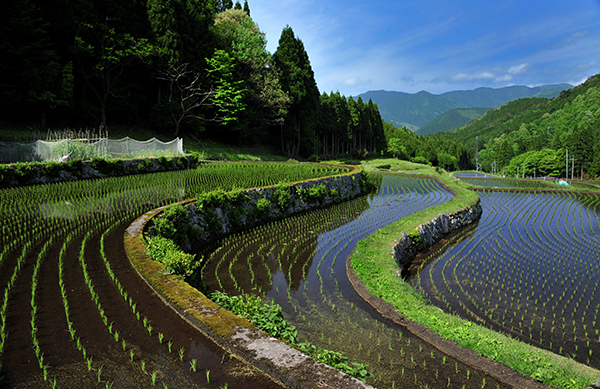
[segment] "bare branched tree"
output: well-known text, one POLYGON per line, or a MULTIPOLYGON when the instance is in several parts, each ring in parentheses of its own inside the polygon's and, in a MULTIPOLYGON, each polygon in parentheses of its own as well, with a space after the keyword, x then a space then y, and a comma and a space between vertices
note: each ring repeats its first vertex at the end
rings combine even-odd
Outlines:
MULTIPOLYGON (((157 78, 168 82, 170 90, 168 101, 169 101, 169 109, 175 125, 175 136, 178 136, 181 125, 184 119, 193 118, 200 120, 208 120, 196 113, 198 108, 212 104, 210 98, 215 94, 216 89, 212 87, 206 89, 202 86, 199 73, 195 73, 188 69, 189 64, 185 63, 178 65, 169 64, 168 68, 160 72, 157 78)), ((217 117, 212 121, 219 121, 217 117)))
POLYGON ((241 81, 230 81, 231 71, 231 60, 224 51, 216 51, 213 58, 207 59, 209 76, 213 80, 208 84, 203 86, 200 73, 196 73, 188 69, 189 63, 177 65, 169 64, 168 68, 159 73, 157 78, 168 82, 170 90, 169 99, 169 109, 175 124, 175 135, 178 135, 182 122, 189 117, 197 120, 224 123, 236 121, 239 113, 244 109, 243 100, 244 91, 241 87, 241 81), (212 106, 214 116, 209 117, 200 115, 198 109, 204 106, 212 106))

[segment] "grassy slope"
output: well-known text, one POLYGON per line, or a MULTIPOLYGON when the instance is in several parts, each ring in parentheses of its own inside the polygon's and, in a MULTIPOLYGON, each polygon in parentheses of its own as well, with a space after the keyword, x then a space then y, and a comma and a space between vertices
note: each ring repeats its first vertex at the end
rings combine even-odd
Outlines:
MULTIPOLYGON (((424 298, 409 285, 397 276, 397 266, 392 255, 392 247, 403 232, 411 232, 419 225, 427 222, 440 213, 447 213, 457 211, 477 200, 477 193, 465 189, 468 185, 461 182, 456 182, 445 174, 439 175, 432 169, 420 164, 419 173, 426 173, 428 168, 430 175, 438 177, 458 194, 453 199, 446 203, 417 213, 388 226, 359 242, 351 257, 351 264, 357 274, 373 295, 381 298, 395 306, 400 312, 416 322, 427 326, 445 338, 453 340, 462 346, 476 351, 525 375, 534 377, 549 385, 562 388, 577 388, 582 389, 600 377, 600 371, 588 367, 566 358, 526 344, 453 315, 442 312, 439 308, 427 304, 424 298)), ((388 161, 377 160, 366 163, 366 170, 372 170, 373 166, 390 163, 388 161)), ((401 171, 410 172, 411 165, 402 165, 401 171)))

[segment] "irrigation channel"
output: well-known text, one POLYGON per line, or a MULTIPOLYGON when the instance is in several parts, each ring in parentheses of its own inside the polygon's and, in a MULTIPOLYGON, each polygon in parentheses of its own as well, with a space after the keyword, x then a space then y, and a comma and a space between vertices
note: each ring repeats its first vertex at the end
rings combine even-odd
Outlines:
POLYGON ((413 285, 437 306, 538 347, 569 357, 595 368, 600 368, 600 289, 600 196, 594 194, 505 192, 481 192, 483 215, 474 233, 426 266, 412 281, 413 285))
POLYGON ((219 290, 232 294, 251 293, 273 301, 282 306, 285 319, 297 327, 300 342, 310 341, 319 348, 343 352, 353 362, 368 364, 368 370, 375 376, 367 379, 367 383, 382 388, 491 388, 502 387, 498 383, 450 358, 384 319, 355 292, 346 275, 345 260, 357 242, 384 226, 420 210, 443 203, 453 196, 434 180, 385 175, 376 194, 332 207, 279 221, 224 239, 208 252, 204 252, 207 263, 203 270, 203 278, 209 290, 219 290))
POLYGON ((0 190, 0 388, 145 388, 156 386, 163 388, 280 388, 273 381, 223 352, 194 328, 165 306, 132 268, 123 248, 123 231, 136 217, 154 208, 194 196, 198 193, 218 189, 231 190, 234 186, 248 188, 319 177, 346 172, 346 168, 319 165, 242 163, 214 163, 201 165, 199 169, 5 189, 0 190))

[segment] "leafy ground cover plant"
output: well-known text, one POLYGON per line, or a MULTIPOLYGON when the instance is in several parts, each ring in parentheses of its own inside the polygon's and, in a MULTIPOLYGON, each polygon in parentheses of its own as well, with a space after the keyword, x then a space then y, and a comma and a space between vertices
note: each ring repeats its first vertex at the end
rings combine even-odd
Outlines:
POLYGON ((324 349, 319 349, 314 345, 308 342, 299 343, 297 337, 297 332, 296 328, 285 320, 280 305, 265 303, 258 296, 246 295, 230 296, 223 292, 215 291, 208 296, 218 304, 239 316, 246 318, 260 329, 267 332, 273 336, 284 341, 289 344, 298 348, 310 356, 339 370, 363 381, 374 375, 367 371, 367 365, 354 362, 350 364, 348 358, 341 353, 324 349))

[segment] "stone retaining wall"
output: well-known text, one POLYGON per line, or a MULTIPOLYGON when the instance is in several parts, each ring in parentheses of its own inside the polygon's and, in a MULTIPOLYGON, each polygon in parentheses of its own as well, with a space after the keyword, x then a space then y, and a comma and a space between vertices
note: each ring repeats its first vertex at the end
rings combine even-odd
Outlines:
POLYGON ((480 199, 474 205, 457 212, 449 214, 440 214, 429 222, 418 226, 411 234, 403 233, 399 239, 398 243, 393 247, 394 251, 394 256, 402 271, 408 268, 419 252, 424 252, 448 234, 477 220, 482 216, 482 209, 480 199))
MULTIPOLYGON (((277 191, 283 189, 276 186, 249 189, 242 192, 248 197, 239 204, 234 204, 225 196, 223 204, 216 206, 199 206, 195 200, 183 204, 190 213, 190 223, 187 238, 181 245, 181 249, 186 252, 197 251, 210 242, 233 233, 246 230, 255 226, 304 212, 349 200, 357 197, 363 194, 362 184, 363 174, 362 169, 356 169, 346 174, 290 184, 285 187, 290 196, 288 206, 283 209, 279 206, 276 197, 277 191), (317 197, 310 196, 310 190, 320 186, 325 195, 317 197), (268 208, 260 211, 257 206, 260 199, 268 199, 268 208)), ((157 234, 153 229, 149 229, 150 236, 157 234)), ((157 215, 158 220, 163 216, 157 215)))
MULTIPOLYGON (((124 241, 127 254, 133 266, 140 275, 167 305, 221 347, 269 376, 286 388, 297 389, 337 388, 342 389, 373 389, 373 387, 349 375, 343 373, 302 353, 295 348, 258 329, 248 321, 222 308, 185 282, 181 277, 169 274, 161 263, 153 260, 147 255, 141 236, 147 228, 147 223, 159 215, 166 207, 161 207, 145 214, 132 223, 125 233, 124 241)), ((359 167, 352 171, 343 175, 291 184, 290 191, 294 200, 288 209, 281 211, 273 202, 267 212, 261 220, 245 220, 246 226, 271 219, 275 219, 342 201, 359 196, 362 192, 360 182, 363 173, 359 167), (333 188, 339 195, 329 196, 321 201, 300 201, 302 193, 317 185, 324 185, 330 194, 333 188)), ((253 188, 245 191, 250 199, 244 207, 252 208, 260 198, 271 198, 278 187, 253 188)), ((194 202, 189 204, 193 224, 198 228, 206 227, 204 217, 194 202)), ((223 225, 221 233, 232 232, 227 216, 231 210, 223 211, 224 205, 219 217, 223 225)), ((215 238, 207 235, 200 240, 215 238)), ((214 213, 220 213, 213 207, 214 213)))
POLYGON ((122 159, 98 159, 90 161, 75 160, 67 162, 0 164, 0 188, 53 183, 61 182, 122 176, 127 175, 169 171, 195 168, 201 162, 191 155, 170 158, 160 157, 156 158, 122 159))

